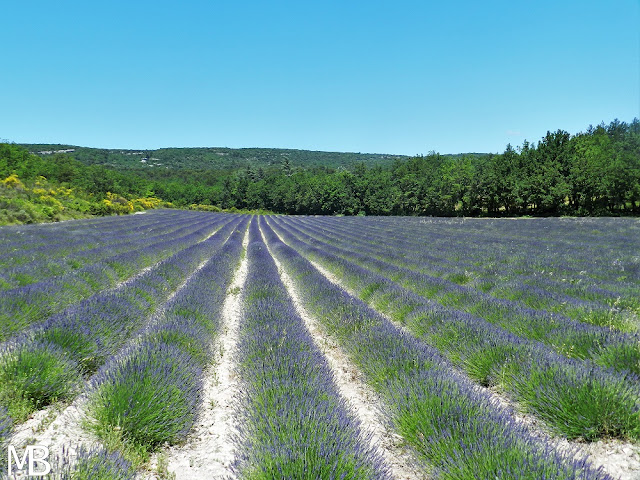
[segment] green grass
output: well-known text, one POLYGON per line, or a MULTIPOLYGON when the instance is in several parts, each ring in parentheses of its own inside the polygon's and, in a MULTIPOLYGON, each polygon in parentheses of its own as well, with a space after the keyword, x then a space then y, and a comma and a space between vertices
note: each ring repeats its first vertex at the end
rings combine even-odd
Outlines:
POLYGON ((458 272, 456 273, 449 274, 442 277, 450 281, 459 285, 464 285, 470 282, 473 278, 471 275, 467 274, 467 272, 463 273, 458 272))
POLYGON ((572 315, 571 316, 582 322, 604 327, 614 330, 631 333, 639 330, 638 325, 635 325, 629 317, 622 314, 623 313, 610 310, 589 310, 591 311, 583 312, 579 311, 572 315))

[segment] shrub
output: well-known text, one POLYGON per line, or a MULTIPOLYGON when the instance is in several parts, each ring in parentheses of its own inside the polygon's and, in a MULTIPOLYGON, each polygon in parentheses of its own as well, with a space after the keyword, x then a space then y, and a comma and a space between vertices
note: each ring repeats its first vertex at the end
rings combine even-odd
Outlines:
POLYGON ((10 415, 18 421, 25 420, 29 414, 55 401, 71 397, 76 391, 82 377, 74 362, 70 360, 62 349, 52 343, 41 341, 36 341, 28 344, 19 344, 7 347, 0 355, 0 402, 7 406, 10 415))

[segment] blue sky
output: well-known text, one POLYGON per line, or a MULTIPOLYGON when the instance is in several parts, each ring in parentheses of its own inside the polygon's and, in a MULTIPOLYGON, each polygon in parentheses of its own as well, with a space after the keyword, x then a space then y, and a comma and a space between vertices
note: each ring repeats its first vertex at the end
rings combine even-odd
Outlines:
POLYGON ((640 117, 640 4, 639 0, 525 1, 299 1, 81 1, 8 1, 2 6, 0 92, 0 138, 20 143, 62 143, 109 148, 153 148, 177 146, 277 147, 332 151, 409 154, 503 151, 508 142, 520 146, 525 139, 536 142, 549 130, 584 131, 589 124, 640 117))

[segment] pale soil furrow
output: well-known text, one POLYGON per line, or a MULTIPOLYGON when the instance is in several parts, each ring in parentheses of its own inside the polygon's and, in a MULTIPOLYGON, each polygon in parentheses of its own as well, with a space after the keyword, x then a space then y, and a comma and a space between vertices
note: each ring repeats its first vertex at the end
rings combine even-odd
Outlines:
MULTIPOLYGON (((15 446, 40 445, 48 447, 51 455, 62 454, 63 448, 73 457, 80 446, 88 447, 99 442, 96 437, 82 428, 82 422, 86 419, 85 410, 88 392, 85 391, 65 407, 60 405, 52 405, 35 413, 25 422, 15 427, 10 443, 15 446)), ((168 304, 212 258, 208 258, 200 263, 186 278, 149 317, 140 333, 125 343, 119 351, 123 351, 139 342, 145 331, 156 323, 163 315, 168 304)), ((91 379, 85 381, 85 385, 90 385, 91 379)))
POLYGON ((424 479, 428 477, 411 452, 404 446, 402 437, 393 432, 385 423, 380 420, 384 415, 381 401, 377 395, 363 380, 363 375, 344 353, 336 342, 306 310, 293 281, 271 250, 263 234, 263 239, 278 269, 281 279, 291 298, 298 314, 302 319, 314 342, 326 358, 333 375, 336 385, 341 396, 346 399, 350 408, 361 423, 363 430, 363 440, 369 441, 374 448, 379 452, 390 469, 393 479, 404 480, 424 479))
MULTIPOLYGON (((211 367, 205 374, 203 390, 203 401, 197 422, 194 426, 185 444, 167 448, 162 454, 166 458, 167 470, 175 475, 176 480, 185 479, 191 480, 221 478, 234 478, 229 468, 234 458, 234 454, 232 438, 236 431, 234 416, 234 399, 238 391, 239 382, 234 373, 234 368, 239 332, 239 323, 242 312, 241 298, 240 293, 245 283, 248 270, 248 263, 245 255, 234 276, 222 308, 221 331, 214 344, 215 359, 211 367)), ((246 253, 248 241, 248 230, 243 240, 243 249, 246 253)), ((147 478, 158 478, 158 474, 148 474, 147 478)))
POLYGON ((90 447, 99 445, 100 441, 95 435, 82 427, 82 423, 86 419, 85 408, 87 400, 86 395, 82 395, 65 408, 54 406, 43 415, 39 417, 40 421, 28 429, 22 428, 12 436, 11 444, 22 449, 29 445, 35 445, 46 446, 49 450, 50 458, 54 459, 63 455, 63 451, 68 453, 71 459, 75 456, 79 447, 90 447))
MULTIPOLYGON (((602 467, 603 470, 619 480, 640 480, 640 445, 618 440, 601 440, 589 443, 576 442, 554 435, 546 429, 543 423, 534 416, 519 411, 517 404, 501 393, 491 389, 476 385, 475 389, 486 392, 496 401, 507 408, 508 412, 516 421, 526 425, 533 436, 548 440, 557 448, 562 451, 574 451, 579 448, 583 455, 588 456, 595 468, 602 467)), ((307 258, 310 263, 324 276, 331 282, 347 292, 352 296, 358 298, 357 293, 343 285, 338 277, 318 263, 307 258)), ((410 335, 413 335, 405 326, 395 321, 388 316, 378 311, 398 328, 410 335)), ((463 377, 463 372, 456 372, 463 377)))

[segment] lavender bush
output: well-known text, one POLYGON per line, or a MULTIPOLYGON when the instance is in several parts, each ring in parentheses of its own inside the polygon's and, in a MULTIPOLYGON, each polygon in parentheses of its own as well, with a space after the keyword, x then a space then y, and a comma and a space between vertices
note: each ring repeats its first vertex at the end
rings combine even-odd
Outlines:
POLYGON ((7 352, 0 354, 0 360, 13 358, 9 353, 17 348, 32 352, 28 357, 20 356, 12 363, 0 362, 0 374, 16 377, 3 387, 8 399, 22 398, 33 381, 46 382, 49 374, 45 369, 35 369, 27 376, 13 376, 14 369, 27 369, 31 364, 29 359, 35 354, 44 355, 53 362, 55 358, 60 367, 73 363, 75 379, 60 384, 58 393, 38 393, 31 395, 29 403, 14 401, 0 402, 15 410, 14 417, 19 421, 24 420, 29 413, 50 403, 57 398, 67 398, 74 394, 70 386, 81 380, 81 374, 90 375, 110 357, 116 353, 129 338, 146 325, 153 313, 202 261, 213 257, 241 219, 236 219, 226 224, 215 235, 204 241, 184 249, 134 280, 122 292, 108 292, 94 296, 50 318, 43 324, 26 331, 8 344, 7 352))
POLYGON ((248 250, 249 271, 242 299, 244 308, 239 349, 239 373, 243 381, 241 402, 237 411, 242 426, 236 442, 239 454, 232 468, 243 478, 262 479, 273 478, 325 478, 329 479, 350 478, 389 478, 386 470, 377 454, 362 442, 359 432, 359 424, 347 410, 346 402, 339 396, 326 360, 317 348, 292 304, 273 261, 260 237, 255 220, 250 229, 250 242, 248 250))
POLYGON ((112 257, 100 263, 85 267, 65 275, 5 291, 0 298, 0 340, 6 339, 12 334, 35 322, 39 321, 76 303, 139 272, 143 268, 165 259, 191 245, 195 244, 219 228, 219 223, 229 221, 227 216, 223 220, 216 217, 211 217, 198 224, 189 226, 179 235, 172 234, 166 235, 162 241, 112 257))
POLYGON ((136 464, 148 460, 148 454, 164 443, 173 443, 183 440, 196 420, 202 400, 203 371, 212 361, 212 341, 218 333, 220 312, 241 253, 243 236, 247 223, 245 219, 234 224, 235 228, 224 244, 209 259, 203 268, 191 277, 180 292, 168 303, 157 321, 140 332, 139 339, 104 365, 92 380, 89 395, 90 427, 107 443, 120 450, 136 464))
MULTIPOLYGON (((293 275, 307 305, 340 341, 345 350, 366 376, 369 382, 385 400, 394 426, 426 461, 436 468, 441 478, 499 478, 507 472, 510 478, 611 478, 605 474, 590 467, 584 459, 576 458, 575 454, 560 454, 544 441, 529 434, 526 429, 515 422, 505 409, 497 405, 484 393, 475 389, 469 381, 454 373, 450 365, 437 352, 418 340, 403 333, 374 311, 327 280, 293 249, 283 244, 271 231, 267 236, 272 249, 293 275)), ((263 223, 265 231, 270 232, 269 228, 263 223)))
POLYGON ((481 318, 437 304, 406 290, 388 279, 334 255, 303 243, 283 230, 278 230, 296 247, 329 265, 338 267, 341 277, 353 289, 364 294, 365 299, 406 324, 415 335, 436 347, 451 361, 466 371, 470 376, 484 385, 495 384, 506 390, 527 408, 538 414, 553 429, 570 438, 581 437, 590 440, 605 436, 637 438, 640 434, 640 423, 637 418, 640 407, 640 395, 637 376, 629 373, 618 373, 600 368, 590 363, 566 358, 537 342, 531 342, 493 325, 481 318), (541 388, 547 392, 545 396, 540 395, 541 388))

